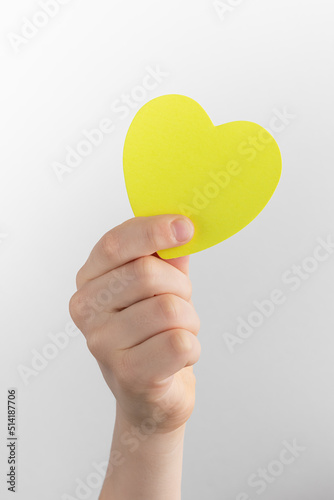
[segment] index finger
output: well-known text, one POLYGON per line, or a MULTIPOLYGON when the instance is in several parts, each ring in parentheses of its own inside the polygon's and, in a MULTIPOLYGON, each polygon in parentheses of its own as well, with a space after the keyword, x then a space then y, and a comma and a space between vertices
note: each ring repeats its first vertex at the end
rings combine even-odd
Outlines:
POLYGON ((76 278, 78 288, 88 281, 102 275, 135 259, 152 254, 159 250, 175 247, 186 243, 193 237, 194 227, 190 219, 182 215, 164 215, 144 217, 135 217, 124 222, 106 233, 96 244, 93 248, 85 264, 79 271, 76 278))

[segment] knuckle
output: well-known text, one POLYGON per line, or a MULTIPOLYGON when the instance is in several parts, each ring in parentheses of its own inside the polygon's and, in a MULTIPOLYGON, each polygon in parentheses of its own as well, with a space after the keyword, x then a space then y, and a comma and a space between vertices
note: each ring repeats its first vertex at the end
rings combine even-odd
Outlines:
POLYGON ((167 321, 167 322, 176 320, 178 316, 178 301, 176 296, 172 294, 164 294, 158 297, 158 305, 161 312, 163 316, 167 321))
POLYGON ((91 300, 91 296, 89 292, 89 287, 85 285, 73 294, 69 302, 69 311, 72 318, 75 323, 79 326, 84 326, 87 328, 94 320, 96 316, 96 312, 92 304, 91 300))
POLYGON ((145 226, 144 231, 144 237, 149 244, 149 246, 155 250, 159 250, 161 246, 164 246, 165 242, 170 242, 171 238, 169 225, 163 220, 157 221, 159 220, 152 220, 145 226))
POLYGON ((103 352, 103 348, 101 340, 101 337, 95 329, 94 331, 90 332, 86 339, 87 346, 92 355, 96 358, 100 357, 101 352, 103 352))
POLYGON ((188 302, 190 302, 192 293, 192 283, 189 277, 185 275, 186 274, 180 272, 178 276, 178 280, 175 283, 175 289, 177 290, 177 294, 183 299, 188 302))
POLYGON ((186 299, 186 300, 190 300, 192 295, 192 283, 189 277, 185 275, 184 275, 186 280, 185 281, 186 299))
POLYGON ((80 268, 76 275, 76 286, 78 290, 82 285, 83 283, 83 268, 80 268))
POLYGON ((199 361, 201 353, 201 344, 198 339, 199 338, 195 337, 195 347, 194 360, 194 364, 199 361))
POLYGON ((101 242, 102 252, 109 258, 114 256, 118 258, 120 258, 121 254, 121 243, 119 233, 114 227, 114 229, 108 232, 102 237, 101 242))
POLYGON ((153 289, 156 282, 157 271, 156 258, 151 256, 145 256, 147 257, 142 257, 138 259, 134 262, 134 273, 138 281, 142 282, 145 288, 148 292, 153 289))
POLYGON ((151 258, 147 256, 145 257, 141 257, 135 260, 134 263, 134 270, 135 274, 138 279, 145 279, 150 275, 152 274, 153 268, 153 263, 151 258))
POLYGON ((148 242, 150 247, 155 248, 156 248, 157 242, 157 236, 156 231, 157 227, 156 224, 148 223, 149 224, 145 225, 144 232, 144 237, 147 242, 148 242))
POLYGON ((87 308, 87 299, 86 295, 81 291, 83 290, 78 290, 80 291, 75 292, 71 298, 69 302, 69 308, 70 314, 72 318, 75 322, 82 318, 87 308))
POLYGON ((188 331, 182 328, 178 328, 176 329, 170 330, 169 335, 169 340, 172 348, 175 353, 175 354, 180 355, 180 353, 183 353, 183 349, 184 341, 188 336, 188 331))
POLYGON ((170 331, 170 341, 173 349, 177 355, 187 356, 188 361, 187 366, 193 365, 199 360, 201 351, 201 345, 197 337, 193 333, 186 329, 182 328, 178 328, 170 331))
POLYGON ((194 308, 193 313, 194 331, 197 335, 200 329, 201 324, 200 319, 197 313, 194 308))

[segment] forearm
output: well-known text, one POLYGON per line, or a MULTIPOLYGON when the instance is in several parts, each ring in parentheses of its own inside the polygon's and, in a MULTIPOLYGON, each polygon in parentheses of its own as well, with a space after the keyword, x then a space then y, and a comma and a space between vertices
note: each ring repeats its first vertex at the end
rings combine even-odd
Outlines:
POLYGON ((109 466, 99 500, 181 500, 181 488, 183 445, 185 424, 175 431, 163 434, 149 430, 142 426, 133 426, 125 420, 119 407, 117 405, 116 417, 109 466))

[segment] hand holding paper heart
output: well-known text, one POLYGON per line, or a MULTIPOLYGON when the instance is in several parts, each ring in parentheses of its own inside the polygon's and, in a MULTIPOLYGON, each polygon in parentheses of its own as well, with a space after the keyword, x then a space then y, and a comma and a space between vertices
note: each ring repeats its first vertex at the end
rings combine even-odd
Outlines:
POLYGON ((279 148, 273 137, 262 127, 252 122, 238 121, 214 126, 208 115, 196 101, 181 95, 166 95, 151 100, 140 109, 132 121, 125 140, 123 159, 125 182, 131 206, 135 216, 145 216, 165 214, 181 214, 190 218, 195 226, 195 234, 191 241, 180 247, 159 251, 158 255, 166 260, 198 252, 225 240, 245 227, 260 213, 272 196, 280 179, 282 162, 279 148))

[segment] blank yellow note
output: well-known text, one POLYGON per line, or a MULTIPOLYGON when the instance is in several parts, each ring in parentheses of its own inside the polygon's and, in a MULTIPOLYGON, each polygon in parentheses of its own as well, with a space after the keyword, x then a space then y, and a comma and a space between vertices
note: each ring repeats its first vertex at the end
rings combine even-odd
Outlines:
POLYGON ((253 220, 265 206, 271 197, 280 179, 282 162, 279 148, 272 136, 263 128, 257 124, 245 121, 238 121, 215 126, 201 106, 195 101, 183 95, 166 95, 151 100, 138 111, 129 128, 124 145, 123 161, 125 181, 130 203, 135 216, 147 216, 163 214, 183 214, 191 219, 195 227, 195 234, 190 242, 180 247, 158 251, 159 256, 165 259, 191 254, 212 246, 228 238, 239 231, 253 220))

